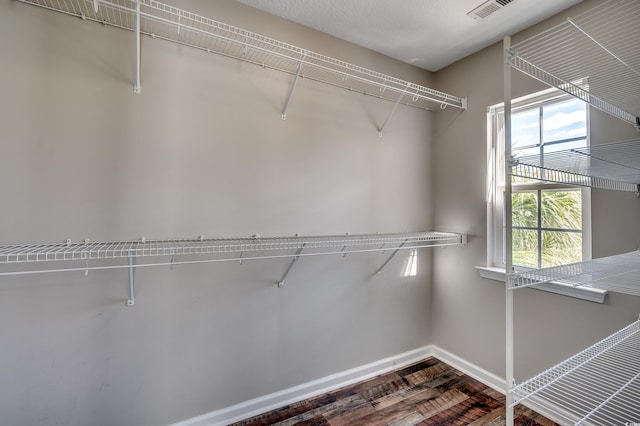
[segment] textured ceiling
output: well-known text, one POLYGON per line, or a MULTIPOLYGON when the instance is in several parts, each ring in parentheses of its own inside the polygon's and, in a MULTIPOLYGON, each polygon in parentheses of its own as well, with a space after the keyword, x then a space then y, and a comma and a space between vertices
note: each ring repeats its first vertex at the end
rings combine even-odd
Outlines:
POLYGON ((483 4, 485 0, 254 0, 237 0, 242 3, 326 33, 430 71, 436 71, 456 61, 498 41, 507 35, 511 35, 582 1, 578 0, 516 0, 480 21, 466 15, 469 11, 483 4))

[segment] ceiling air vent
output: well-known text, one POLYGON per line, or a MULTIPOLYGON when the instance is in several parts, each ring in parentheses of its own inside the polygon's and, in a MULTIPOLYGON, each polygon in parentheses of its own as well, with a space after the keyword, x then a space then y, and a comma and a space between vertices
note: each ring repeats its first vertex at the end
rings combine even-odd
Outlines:
POLYGON ((511 3, 515 0, 488 0, 482 4, 466 14, 477 20, 483 20, 487 18, 487 17, 501 9, 510 3, 511 3))

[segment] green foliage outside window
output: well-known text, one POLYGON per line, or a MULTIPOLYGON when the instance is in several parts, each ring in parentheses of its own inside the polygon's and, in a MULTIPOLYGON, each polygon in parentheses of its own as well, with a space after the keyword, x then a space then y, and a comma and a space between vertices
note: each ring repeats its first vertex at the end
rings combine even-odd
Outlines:
POLYGON ((536 268, 553 266, 582 261, 582 214, 581 195, 580 191, 563 190, 565 191, 542 190, 540 191, 514 192, 512 197, 513 249, 513 264, 536 268))

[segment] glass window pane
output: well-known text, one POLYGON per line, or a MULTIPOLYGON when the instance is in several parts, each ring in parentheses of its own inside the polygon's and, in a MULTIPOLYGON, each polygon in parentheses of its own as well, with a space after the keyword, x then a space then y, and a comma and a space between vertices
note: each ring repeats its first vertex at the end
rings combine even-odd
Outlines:
POLYGON ((542 227, 546 228, 582 230, 582 202, 581 191, 577 190, 575 191, 542 191, 541 209, 542 227))
POLYGON ((523 157, 524 156, 539 155, 540 153, 540 146, 534 146, 536 147, 525 148, 512 152, 512 156, 515 158, 523 157))
POLYGON ((555 143, 547 145, 544 145, 544 153, 548 153, 577 148, 583 148, 587 146, 587 142, 586 137, 582 139, 576 140, 568 142, 555 143))
POLYGON ((538 232, 534 230, 513 229, 512 237, 513 249, 512 253, 514 265, 525 266, 527 267, 538 268, 538 232))
POLYGON ((577 232, 546 231, 542 231, 542 268, 578 262, 582 261, 582 234, 577 232))
POLYGON ((580 137, 586 137, 586 106, 584 102, 578 99, 573 99, 555 103, 543 106, 543 139, 544 143, 580 137))
MULTIPOLYGON (((512 185, 526 184, 535 183, 539 183, 539 179, 527 178, 513 175, 512 178, 512 185)), ((538 177, 542 174, 540 172, 536 170, 536 172, 530 174, 538 177)))
POLYGON ((540 113, 538 108, 512 113, 512 149, 514 156, 521 149, 527 147, 535 146, 540 144, 540 113))
POLYGON ((512 194, 512 222, 513 226, 528 227, 537 227, 538 220, 538 216, 537 212, 538 208, 537 201, 537 192, 517 192, 512 194))

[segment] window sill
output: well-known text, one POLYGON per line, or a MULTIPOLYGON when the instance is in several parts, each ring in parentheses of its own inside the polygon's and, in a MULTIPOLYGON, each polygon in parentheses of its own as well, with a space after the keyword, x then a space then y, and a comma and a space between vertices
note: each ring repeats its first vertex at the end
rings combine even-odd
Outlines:
MULTIPOLYGON (((608 293, 606 290, 595 289, 581 286, 575 287, 567 284, 555 282, 546 283, 537 285, 532 289, 545 291, 597 303, 604 303, 605 298, 608 293)), ((505 281, 505 268, 477 266, 475 268, 479 271, 479 275, 483 278, 502 282, 503 284, 505 281)))

